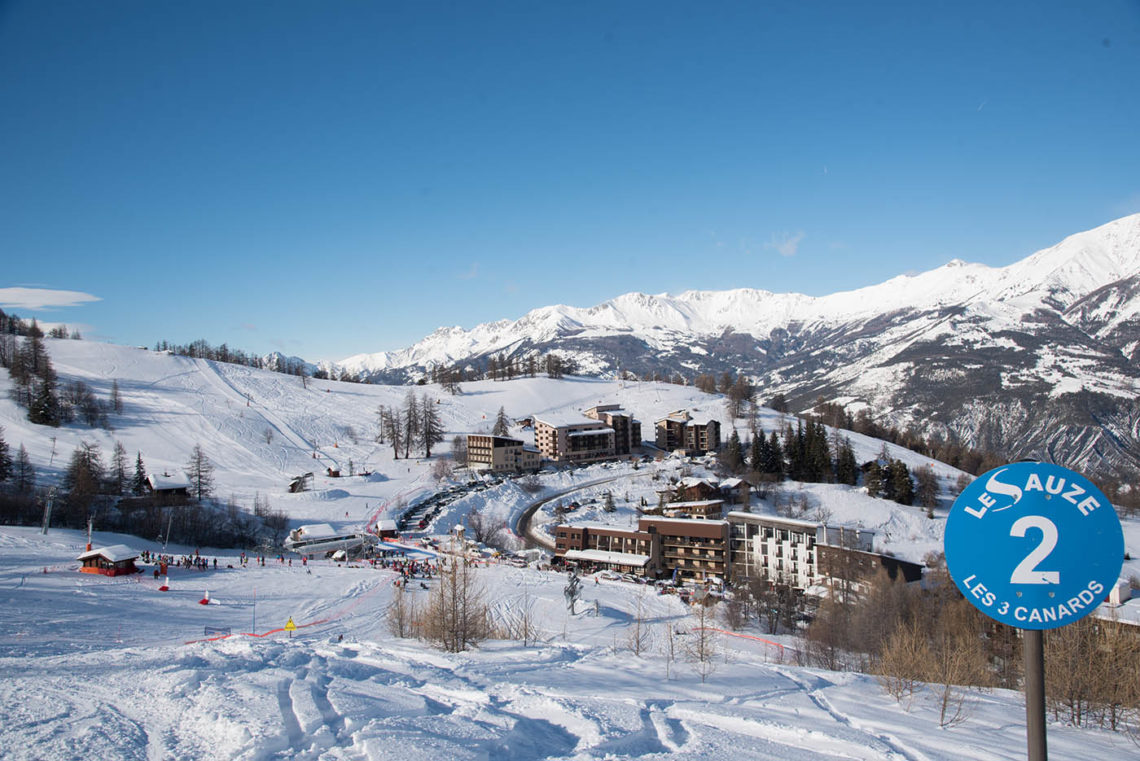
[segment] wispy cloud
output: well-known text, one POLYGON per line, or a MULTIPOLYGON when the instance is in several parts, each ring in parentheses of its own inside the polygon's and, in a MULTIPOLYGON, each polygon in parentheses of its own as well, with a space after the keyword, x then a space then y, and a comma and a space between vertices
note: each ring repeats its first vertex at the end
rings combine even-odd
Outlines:
POLYGON ((101 297, 94 296, 83 292, 20 287, 0 288, 0 307, 16 309, 47 309, 80 306, 90 302, 101 301, 101 297))
POLYGON ((457 275, 457 278, 463 280, 470 280, 475 279, 478 275, 479 264, 475 261, 467 272, 457 275))
POLYGON ((797 254, 799 245, 806 236, 803 231, 799 231, 793 234, 785 232, 777 235, 773 235, 765 245, 765 249, 775 249, 781 256, 788 257, 792 257, 797 254))

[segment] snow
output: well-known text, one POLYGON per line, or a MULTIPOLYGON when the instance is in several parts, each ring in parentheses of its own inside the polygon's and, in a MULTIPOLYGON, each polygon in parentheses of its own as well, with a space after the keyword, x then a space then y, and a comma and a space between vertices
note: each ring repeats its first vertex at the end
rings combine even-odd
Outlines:
MULTIPOLYGON (((169 569, 170 592, 160 592, 150 566, 142 575, 110 578, 76 571, 87 539, 80 531, 0 528, 0 600, 4 601, 0 652, 0 758, 439 759, 641 758, 746 759, 1012 759, 1024 756, 1021 695, 1007 692, 970 693, 971 717, 963 726, 940 731, 933 696, 922 691, 910 706, 894 703, 869 676, 796 667, 797 638, 784 635, 766 640, 723 634, 715 670, 704 683, 686 660, 667 659, 668 632, 695 627, 688 608, 674 595, 657 595, 650 586, 587 577, 574 615, 565 608, 565 575, 497 564, 478 570, 496 621, 503 629, 529 615, 539 630, 535 644, 493 639, 468 654, 448 654, 388 635, 383 615, 392 598, 394 571, 319 560, 302 567, 296 557, 242 565, 236 550, 169 546, 174 556, 199 552, 211 562, 207 570, 169 569), (651 634, 642 655, 631 653, 628 638, 639 608, 651 634), (298 627, 291 637, 281 629, 291 617, 298 627)), ((46 340, 61 378, 83 378, 102 399, 117 380, 125 412, 110 415, 110 431, 73 425, 52 429, 31 425, 7 395, 11 381, 0 376, 0 424, 12 449, 24 444, 44 484, 57 481, 75 447, 95 442, 106 455, 120 441, 132 460, 139 451, 150 473, 180 473, 197 443, 215 466, 216 494, 248 510, 256 494, 287 514, 293 527, 325 522, 338 533, 395 518, 404 506, 468 481, 469 474, 435 483, 432 460, 393 458, 391 448, 373 442, 376 407, 401 404, 409 389, 318 381, 105 344, 46 340), (313 471, 313 491, 288 494, 292 476, 313 471), (349 473, 349 462, 372 475, 327 478, 326 467, 349 473)), ((511 525, 534 500, 561 495, 584 502, 571 518, 633 528, 641 497, 656 505, 656 491, 674 478, 711 476, 701 460, 668 457, 650 464, 604 463, 543 473, 536 494, 514 479, 462 488, 429 529, 444 535, 475 508, 511 525), (605 490, 614 496, 615 513, 600 510, 605 490)), ((540 378, 464 384, 464 394, 453 397, 432 386, 413 389, 436 397, 447 436, 490 430, 500 405, 513 415, 535 409, 569 415, 597 404, 618 403, 650 420, 678 409, 721 409, 722 399, 687 387, 597 380, 540 378)), ((949 488, 960 472, 889 444, 887 453, 914 468, 931 463, 944 491, 934 518, 835 484, 786 484, 752 505, 753 512, 874 530, 876 549, 914 560, 940 548, 949 488)), ((1122 758, 1136 753, 1125 735, 1050 724, 1050 744, 1057 757, 1122 758)), ((93 543, 162 551, 151 538, 101 533, 97 518, 93 543)), ((876 458, 883 442, 849 434, 859 461, 876 458)), ((1126 548, 1140 557, 1140 522, 1125 519, 1126 548)), ((758 421, 766 432, 795 419, 764 409, 758 421)), ((551 523, 554 499, 535 513, 540 528, 551 523)), ((1125 563, 1124 577, 1140 574, 1140 560, 1125 563)), ((410 593, 425 600, 427 592, 410 583, 410 593)), ((1115 611, 1130 615, 1135 599, 1115 611)))
MULTIPOLYGON (((494 639, 467 653, 449 654, 387 635, 382 618, 393 591, 391 571, 327 563, 240 567, 232 553, 201 550, 219 558, 219 571, 170 570, 171 592, 161 593, 148 573, 125 580, 78 574, 72 561, 80 532, 0 527, 0 585, 7 603, 0 650, 0 757, 13 760, 74 758, 359 759, 767 759, 924 759, 931 761, 1018 759, 1025 753, 1021 694, 1000 690, 970 693, 968 722, 942 731, 933 693, 921 690, 910 704, 897 704, 869 676, 795 667, 795 640, 719 635, 717 659, 705 683, 683 656, 667 659, 667 631, 680 631, 678 649, 696 624, 676 595, 660 596, 646 586, 586 577, 575 615, 563 601, 564 575, 494 565, 476 572, 489 591, 497 621, 508 622, 529 610, 539 630, 534 644, 494 639), (639 607, 650 633, 640 656, 632 653, 628 639, 639 607), (230 637, 208 641, 204 627, 233 631, 230 637), (290 617, 298 627, 291 637, 281 629, 290 617), (208 587, 211 605, 197 604, 208 587)), ((1058 758, 1126 758, 1136 751, 1126 735, 1049 723, 1049 747, 1058 758)))
POLYGON ((618 564, 626 566, 637 566, 642 567, 648 564, 650 558, 647 555, 588 549, 586 550, 568 550, 565 555, 568 560, 583 560, 609 564, 618 564))
POLYGON ((140 553, 123 544, 117 544, 86 551, 77 556, 76 560, 80 561, 94 557, 101 556, 112 562, 118 562, 139 557, 140 553))

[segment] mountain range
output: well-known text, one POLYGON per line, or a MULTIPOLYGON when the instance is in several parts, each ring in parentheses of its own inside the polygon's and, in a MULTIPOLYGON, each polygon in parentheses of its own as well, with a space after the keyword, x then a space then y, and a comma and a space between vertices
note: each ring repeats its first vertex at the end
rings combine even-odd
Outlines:
POLYGON ((899 276, 878 285, 821 297, 743 289, 651 295, 631 292, 587 309, 561 305, 538 308, 517 319, 482 324, 470 329, 443 327, 407 349, 348 357, 336 366, 378 382, 408 382, 423 376, 433 365, 484 367, 489 357, 556 353, 572 358, 581 373, 609 378, 628 371, 640 376, 743 373, 752 380, 762 398, 783 393, 793 411, 811 409, 821 397, 856 410, 867 407, 880 421, 1019 457, 1039 458, 1104 473, 1140 465, 1140 370, 1140 217, 1138 213, 1080 233, 1003 268, 955 260, 926 273, 899 276))

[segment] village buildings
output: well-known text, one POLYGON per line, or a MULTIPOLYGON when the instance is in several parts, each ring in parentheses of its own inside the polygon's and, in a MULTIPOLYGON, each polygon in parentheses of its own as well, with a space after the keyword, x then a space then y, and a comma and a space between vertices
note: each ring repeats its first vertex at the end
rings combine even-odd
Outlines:
MULTIPOLYGON (((543 460, 558 464, 583 463, 609 458, 631 456, 643 445, 641 422, 619 404, 599 404, 581 413, 544 413, 520 418, 522 426, 534 428, 534 445, 532 449, 513 437, 481 434, 468 434, 468 464, 475 469, 497 472, 537 469, 543 460)), ((670 452, 681 449, 690 454, 703 454, 717 450, 720 446, 719 423, 715 420, 696 421, 685 411, 676 411, 667 418, 668 446, 662 446, 661 422, 657 432, 658 446, 670 452)))
POLYGON ((584 462, 615 456, 615 430, 604 422, 576 415, 544 415, 533 416, 535 444, 543 457, 554 462, 584 462))
POLYGON ((598 405, 585 411, 586 417, 604 422, 614 430, 614 455, 622 456, 631 454, 634 449, 641 446, 641 423, 617 404, 598 405))
MULTIPOLYGON (((883 568, 892 579, 900 576, 909 582, 921 578, 921 565, 873 552, 874 532, 856 528, 831 526, 818 522, 754 513, 745 510, 731 511, 721 518, 719 499, 668 503, 665 514, 641 515, 636 531, 595 523, 557 525, 555 529, 555 555, 559 560, 579 562, 590 568, 610 570, 678 582, 734 581, 752 578, 805 590, 827 584, 834 579, 858 580, 869 578, 883 568)), ((707 479, 694 480, 681 489, 696 497, 718 487, 707 479)))
POLYGON ((527 445, 521 440, 504 436, 472 434, 467 437, 467 463, 469 468, 497 473, 531 471, 538 470, 541 464, 541 455, 537 449, 527 445))
POLYGON ((718 450, 720 446, 720 425, 717 420, 709 418, 694 419, 687 410, 678 410, 655 422, 655 443, 658 448, 669 452, 681 450, 690 455, 700 455, 718 450))

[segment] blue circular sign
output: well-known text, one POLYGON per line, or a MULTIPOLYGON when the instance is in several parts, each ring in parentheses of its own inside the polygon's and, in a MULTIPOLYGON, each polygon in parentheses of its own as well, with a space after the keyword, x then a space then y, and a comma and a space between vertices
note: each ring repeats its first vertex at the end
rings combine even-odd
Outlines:
POLYGON ((992 470, 975 479, 957 498, 948 516, 944 541, 947 569, 959 589, 976 608, 997 621, 1022 629, 1052 629, 1071 623, 1091 613, 1105 598, 1118 579, 1123 564, 1124 542, 1121 525, 1111 503, 1086 477, 1053 464, 1021 462, 992 470))

